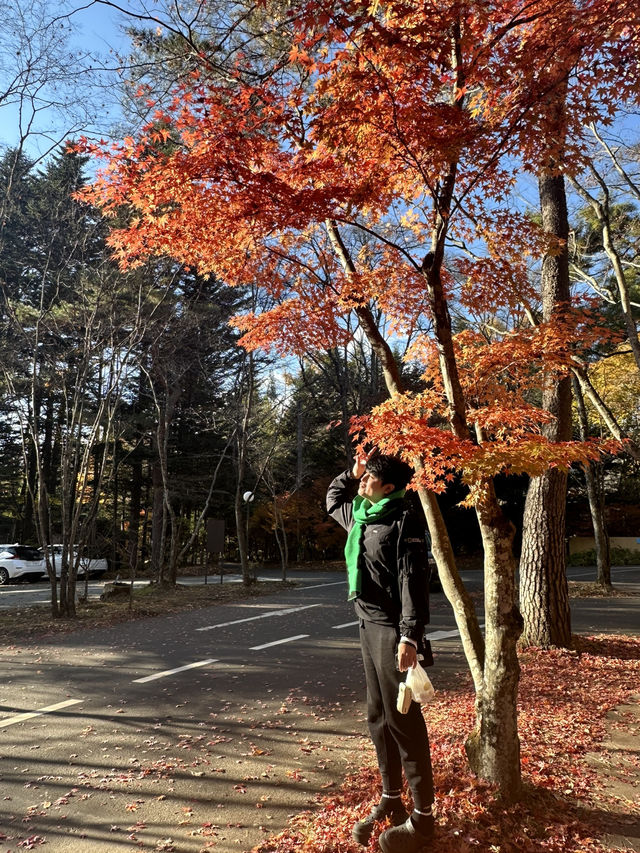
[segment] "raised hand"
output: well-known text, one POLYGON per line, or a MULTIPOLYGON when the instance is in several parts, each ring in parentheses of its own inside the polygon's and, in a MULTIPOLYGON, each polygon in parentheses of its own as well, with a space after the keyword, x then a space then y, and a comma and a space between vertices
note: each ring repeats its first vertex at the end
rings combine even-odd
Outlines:
POLYGON ((368 459, 368 455, 364 454, 360 454, 356 456, 352 470, 352 476, 357 479, 360 479, 364 473, 366 465, 368 459))

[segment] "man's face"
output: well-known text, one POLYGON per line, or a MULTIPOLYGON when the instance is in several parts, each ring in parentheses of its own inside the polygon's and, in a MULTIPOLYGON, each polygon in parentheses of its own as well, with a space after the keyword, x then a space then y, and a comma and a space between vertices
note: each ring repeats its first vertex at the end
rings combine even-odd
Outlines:
POLYGON ((358 494, 362 497, 367 498, 373 505, 396 489, 393 484, 383 484, 382 480, 376 475, 366 469, 359 482, 358 494))

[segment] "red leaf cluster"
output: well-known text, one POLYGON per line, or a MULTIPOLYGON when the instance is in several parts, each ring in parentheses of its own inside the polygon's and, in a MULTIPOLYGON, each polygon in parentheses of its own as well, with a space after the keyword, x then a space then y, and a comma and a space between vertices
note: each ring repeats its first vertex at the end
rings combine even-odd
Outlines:
POLYGON ((328 349, 354 340, 358 311, 372 311, 388 338, 427 328, 432 320, 423 272, 433 237, 444 229, 451 246, 440 272, 447 300, 476 321, 480 331, 458 334, 455 344, 468 424, 478 437, 476 444, 447 435, 449 412, 436 353, 428 335, 415 344, 412 355, 423 363, 426 391, 379 408, 368 425, 375 442, 392 447, 402 435, 404 452, 428 456, 424 484, 437 489, 458 470, 471 481, 501 471, 540 473, 545 467, 590 459, 599 451, 594 446, 554 445, 544 439, 543 428, 551 416, 532 402, 544 384, 566 372, 603 334, 578 311, 532 329, 525 326, 537 296, 529 261, 562 248, 531 219, 513 209, 513 189, 521 175, 556 164, 566 172, 580 168, 585 156, 584 125, 591 121, 606 122, 621 99, 637 102, 639 89, 632 73, 640 55, 637 12, 631 0, 547 0, 425 4, 307 0, 287 7, 294 34, 287 61, 260 77, 243 74, 243 58, 226 78, 195 71, 176 88, 172 102, 158 111, 136 140, 130 136, 111 149, 83 142, 81 149, 106 158, 106 167, 84 196, 120 221, 109 241, 123 266, 139 264, 153 255, 167 255, 204 275, 214 274, 229 284, 259 286, 265 297, 260 310, 235 319, 247 348, 274 348, 282 354, 328 349), (500 314, 501 330, 489 332, 483 315, 500 314), (446 204, 441 201, 447 184, 454 186, 446 204))

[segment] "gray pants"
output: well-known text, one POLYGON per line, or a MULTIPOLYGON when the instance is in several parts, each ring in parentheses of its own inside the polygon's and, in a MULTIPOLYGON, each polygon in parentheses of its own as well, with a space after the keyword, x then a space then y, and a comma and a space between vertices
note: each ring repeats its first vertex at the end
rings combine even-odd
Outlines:
POLYGON ((403 769, 414 799, 414 807, 421 811, 427 811, 434 801, 433 779, 428 734, 419 704, 413 701, 407 714, 398 713, 396 706, 398 687, 406 676, 397 669, 396 659, 398 636, 396 628, 360 619, 360 637, 367 687, 368 727, 375 747, 384 792, 402 789, 402 773, 403 769))

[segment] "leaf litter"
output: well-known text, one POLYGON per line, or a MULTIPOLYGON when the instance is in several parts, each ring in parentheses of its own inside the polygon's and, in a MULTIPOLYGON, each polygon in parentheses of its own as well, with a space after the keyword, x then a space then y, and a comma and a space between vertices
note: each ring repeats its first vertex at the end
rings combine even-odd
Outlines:
MULTIPOLYGON (((640 636, 577 637, 574 651, 529 649, 521 653, 519 723, 524 791, 521 801, 513 805, 501 804, 495 787, 475 778, 468 768, 463 744, 474 723, 474 697, 470 681, 462 688, 438 692, 436 700, 424 709, 430 735, 436 793, 436 836, 433 847, 441 853, 470 853, 475 850, 493 853, 595 853, 617 849, 602 839, 614 821, 622 825, 640 817, 640 802, 620 798, 607 785, 607 777, 587 760, 588 754, 606 754, 607 713, 637 694, 640 681, 640 636)), ((370 749, 368 763, 346 778, 339 791, 318 798, 319 809, 294 816, 285 831, 256 845, 251 853, 357 853, 363 849, 351 840, 351 827, 378 801, 380 786, 378 772, 370 749)), ((378 836, 384 827, 377 826, 368 849, 378 850, 378 836)))

